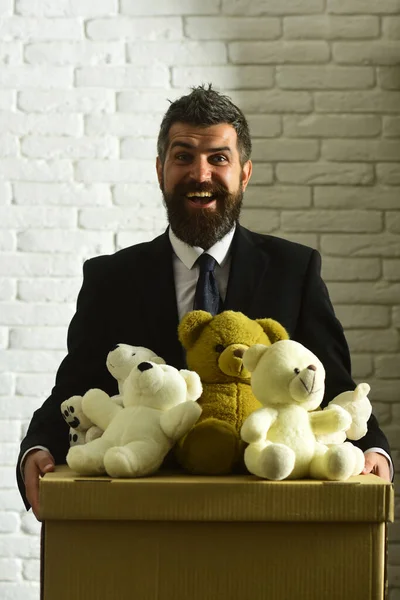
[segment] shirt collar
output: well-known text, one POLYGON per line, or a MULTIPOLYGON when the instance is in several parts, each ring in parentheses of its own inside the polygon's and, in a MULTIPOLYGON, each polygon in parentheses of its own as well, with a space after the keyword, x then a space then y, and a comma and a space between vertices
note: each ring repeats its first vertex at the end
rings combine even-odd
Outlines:
MULTIPOLYGON (((204 251, 202 248, 194 246, 190 246, 179 239, 169 226, 168 232, 171 245, 176 255, 188 269, 192 269, 197 259, 204 251)), ((217 262, 220 267, 223 266, 228 256, 232 240, 236 227, 236 223, 231 230, 220 240, 207 250, 207 253, 211 255, 217 262)))

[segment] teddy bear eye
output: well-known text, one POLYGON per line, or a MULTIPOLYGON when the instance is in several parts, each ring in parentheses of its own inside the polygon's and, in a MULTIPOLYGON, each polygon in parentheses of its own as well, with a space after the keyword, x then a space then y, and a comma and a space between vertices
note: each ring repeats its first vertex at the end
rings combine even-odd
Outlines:
POLYGON ((300 373, 300 369, 296 368, 295 367, 294 371, 296 375, 300 373))
POLYGON ((135 351, 133 354, 132 352, 132 356, 135 356, 136 355, 135 351))
POLYGON ((215 351, 219 353, 222 353, 224 350, 225 349, 223 345, 221 344, 217 344, 215 347, 215 351))

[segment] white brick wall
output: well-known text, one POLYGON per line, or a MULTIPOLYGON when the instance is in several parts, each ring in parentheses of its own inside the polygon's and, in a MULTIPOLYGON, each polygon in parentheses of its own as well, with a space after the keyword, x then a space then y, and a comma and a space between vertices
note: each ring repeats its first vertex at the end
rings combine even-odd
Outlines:
MULTIPOLYGON (((355 379, 370 381, 375 411, 393 446, 396 465, 400 469, 400 338, 400 0, 389 0, 157 0, 0 0, 0 252, 0 531, 0 597, 5 600, 38 600, 39 525, 30 513, 26 514, 15 488, 13 468, 20 438, 34 409, 44 400, 52 387, 55 370, 65 350, 66 328, 73 313, 84 259, 149 239, 163 230, 165 223, 154 168, 156 137, 167 102, 187 92, 189 86, 211 81, 244 109, 253 131, 255 168, 252 184, 246 195, 242 222, 259 231, 280 235, 318 248, 323 256, 324 275, 352 349, 355 379)), ((397 524, 390 527, 389 579, 391 600, 400 599, 400 530, 397 524)), ((396 497, 396 517, 400 517, 400 495, 396 497)))

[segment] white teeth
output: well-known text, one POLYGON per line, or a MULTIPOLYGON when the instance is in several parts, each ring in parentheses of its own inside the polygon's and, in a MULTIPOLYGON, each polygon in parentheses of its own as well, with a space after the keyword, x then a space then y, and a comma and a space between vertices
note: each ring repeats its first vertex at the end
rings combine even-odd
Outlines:
POLYGON ((187 193, 187 195, 188 198, 195 197, 212 197, 212 194, 209 192, 191 192, 187 193))

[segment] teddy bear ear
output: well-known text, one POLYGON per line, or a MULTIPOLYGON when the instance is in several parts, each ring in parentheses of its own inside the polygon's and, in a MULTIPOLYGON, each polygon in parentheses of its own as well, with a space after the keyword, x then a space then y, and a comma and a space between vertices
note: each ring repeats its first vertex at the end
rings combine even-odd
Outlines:
POLYGON ((187 399, 195 401, 201 396, 202 392, 202 386, 201 382, 200 377, 196 372, 184 369, 179 371, 181 375, 185 380, 187 388, 187 399))
POLYGON ((269 347, 263 344, 255 344, 247 349, 244 353, 243 358, 243 364, 248 371, 253 372, 255 369, 262 355, 267 351, 268 351, 269 347))
POLYGON ((178 336, 180 341, 186 350, 189 348, 195 343, 205 326, 212 321, 213 317, 210 313, 200 310, 196 310, 188 313, 184 316, 178 327, 178 336))
POLYGON ((164 359, 158 356, 152 356, 151 358, 151 362, 158 364, 166 364, 164 359))
POLYGON ((281 340, 289 340, 289 335, 284 327, 277 321, 273 319, 269 318, 265 318, 263 319, 256 319, 257 323, 262 327, 264 331, 268 336, 272 344, 281 340))

